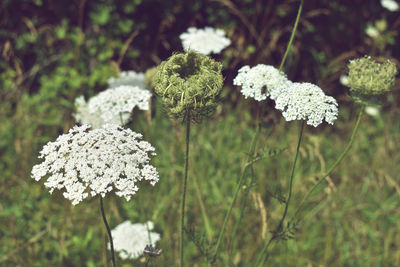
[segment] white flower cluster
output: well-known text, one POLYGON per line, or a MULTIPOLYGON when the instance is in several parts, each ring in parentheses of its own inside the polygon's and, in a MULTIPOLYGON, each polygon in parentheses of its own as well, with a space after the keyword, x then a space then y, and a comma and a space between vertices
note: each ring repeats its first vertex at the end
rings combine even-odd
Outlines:
POLYGON ((279 91, 284 90, 290 85, 290 81, 286 78, 285 74, 281 72, 273 66, 261 64, 259 64, 254 67, 244 66, 240 69, 239 68, 238 74, 233 81, 233 85, 242 86, 241 92, 246 98, 251 97, 258 101, 264 100, 272 94, 272 95, 279 91))
POLYGON ((74 115, 75 119, 82 124, 89 124, 94 128, 98 128, 105 124, 111 124, 124 125, 129 122, 131 117, 130 114, 132 110, 136 107, 142 110, 149 110, 149 101, 151 94, 148 90, 144 90, 137 86, 131 86, 123 85, 116 87, 110 88, 91 98, 86 102, 82 96, 76 99, 75 102, 77 112, 74 115))
POLYGON ((398 11, 400 7, 398 3, 396 1, 392 0, 381 0, 381 5, 388 10, 392 12, 398 11))
POLYGON ((238 74, 232 84, 242 86, 241 92, 246 98, 251 97, 258 101, 264 100, 268 97, 276 102, 276 108, 283 111, 283 115, 286 121, 299 120, 307 120, 307 124, 315 127, 322 123, 323 119, 331 125, 337 117, 338 111, 336 100, 330 96, 326 96, 322 90, 317 86, 310 83, 294 83, 287 79, 286 75, 274 67, 269 65, 260 64, 253 67, 245 66, 238 70, 238 74))
POLYGON ((89 125, 75 126, 66 134, 59 136, 55 142, 50 142, 44 146, 38 158, 44 158, 43 162, 33 167, 31 177, 37 181, 48 175, 45 185, 51 193, 56 189, 65 189, 64 197, 72 201, 74 206, 90 195, 93 197, 99 194, 104 197, 106 193, 115 190, 115 194, 128 200, 138 191, 137 183, 142 180, 148 180, 153 186, 158 182, 159 177, 155 167, 149 164, 150 155, 155 155, 154 150, 150 143, 140 140, 143 136, 128 129, 124 129, 116 125, 106 124, 102 128, 91 130, 89 125))
POLYGON ((208 55, 212 53, 218 54, 225 48, 230 45, 231 42, 229 38, 225 37, 225 32, 221 29, 215 29, 211 27, 206 27, 203 29, 198 29, 194 27, 190 27, 186 32, 181 34, 180 37, 184 50, 186 51, 190 49, 198 52, 205 55, 208 55))
POLYGON ((121 71, 118 77, 113 77, 109 78, 107 82, 110 88, 111 87, 117 87, 122 85, 137 86, 142 89, 146 89, 145 78, 145 74, 140 72, 138 73, 134 71, 121 71))
MULTIPOLYGON (((113 238, 113 242, 115 251, 119 252, 120 258, 124 259, 135 259, 142 255, 144 250, 146 246, 150 244, 154 246, 157 241, 160 240, 160 234, 155 232, 150 232, 154 226, 151 220, 144 224, 136 223, 138 224, 133 224, 129 221, 125 221, 117 226, 116 228, 111 231, 113 238)), ((110 249, 110 244, 108 244, 108 248, 110 249)))
POLYGON ((310 83, 291 83, 290 87, 282 91, 274 97, 276 104, 276 108, 283 111, 282 113, 286 121, 299 120, 307 120, 307 124, 316 127, 323 122, 324 118, 327 123, 332 124, 337 119, 338 109, 336 100, 332 97, 326 96, 320 87, 310 83))

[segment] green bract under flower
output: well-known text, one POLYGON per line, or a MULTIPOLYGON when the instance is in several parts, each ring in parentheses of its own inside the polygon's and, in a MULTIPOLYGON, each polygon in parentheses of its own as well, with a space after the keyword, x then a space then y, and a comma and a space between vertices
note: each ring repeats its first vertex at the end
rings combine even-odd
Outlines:
POLYGON ((356 97, 368 99, 371 96, 375 96, 380 95, 390 90, 393 85, 395 80, 395 76, 397 72, 396 66, 391 60, 387 60, 383 63, 379 63, 368 56, 361 58, 350 61, 348 66, 349 70, 349 83, 348 85, 351 89, 351 91, 356 97))
POLYGON ((173 117, 186 119, 188 115, 192 121, 199 121, 204 117, 209 116, 214 112, 216 105, 216 100, 221 90, 223 82, 223 77, 221 73, 221 64, 208 57, 190 50, 188 52, 173 55, 167 60, 161 63, 157 69, 153 82, 156 94, 162 97, 164 103, 173 117))

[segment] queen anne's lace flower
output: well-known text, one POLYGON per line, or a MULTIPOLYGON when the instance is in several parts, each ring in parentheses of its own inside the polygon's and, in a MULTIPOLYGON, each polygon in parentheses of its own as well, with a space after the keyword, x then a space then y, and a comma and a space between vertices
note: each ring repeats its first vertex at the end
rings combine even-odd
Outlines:
POLYGON ((158 182, 159 177, 155 167, 149 164, 150 155, 155 155, 154 150, 150 143, 140 140, 143 136, 128 129, 124 129, 116 125, 108 124, 98 129, 91 130, 89 125, 76 126, 67 133, 59 136, 55 142, 50 142, 44 146, 38 158, 44 158, 43 162, 33 167, 31 177, 38 181, 49 174, 45 185, 51 193, 56 189, 65 189, 64 197, 72 201, 74 206, 90 195, 95 196, 99 194, 104 197, 106 193, 114 190, 116 194, 129 200, 138 190, 137 183, 142 180, 148 180, 153 186, 158 182))
POLYGON ((225 32, 221 29, 215 29, 211 27, 206 27, 203 29, 198 29, 194 27, 190 27, 186 32, 181 34, 180 37, 184 50, 190 50, 188 49, 194 50, 202 54, 207 55, 213 53, 217 54, 221 52, 225 47, 229 46, 231 42, 229 38, 225 37, 225 32))
MULTIPOLYGON (((73 114, 75 120, 83 124, 88 124, 92 126, 92 128, 99 128, 106 123, 104 121, 101 117, 100 114, 94 113, 90 113, 88 107, 88 102, 86 102, 83 95, 76 98, 74 104, 76 109, 76 113, 73 114)), ((127 118, 125 114, 123 114, 125 120, 128 120, 129 116, 129 113, 127 118)))
POLYGON ((79 97, 75 101, 77 112, 73 115, 77 121, 83 124, 89 124, 94 128, 98 128, 105 124, 110 124, 124 125, 129 122, 131 117, 130 114, 132 110, 136 107, 142 110, 149 110, 149 100, 152 94, 147 90, 142 89, 136 86, 118 86, 106 90, 91 98, 86 103, 83 97, 79 97))
POLYGON ((108 79, 109 88, 110 87, 116 87, 124 85, 135 86, 137 86, 142 89, 146 89, 145 78, 145 74, 140 72, 130 71, 123 71, 119 73, 118 77, 113 77, 108 79))
POLYGON ((273 97, 276 103, 276 108, 283 111, 283 115, 286 121, 299 120, 307 120, 307 124, 316 127, 324 120, 330 124, 333 124, 337 117, 338 113, 337 103, 334 97, 326 96, 320 87, 310 83, 292 83, 290 87, 283 91, 273 97))
POLYGON ((388 10, 394 12, 394 11, 398 11, 400 7, 398 3, 396 1, 392 0, 381 0, 381 5, 388 10))
POLYGON ((269 65, 259 64, 254 67, 244 66, 239 70, 237 75, 233 82, 234 85, 242 86, 241 92, 246 98, 251 97, 258 101, 264 100, 271 95, 279 94, 279 92, 286 89, 291 83, 284 74, 274 67, 269 65))
MULTIPOLYGON (((125 259, 135 259, 142 255, 146 245, 152 244, 154 247, 156 242, 160 239, 160 234, 155 232, 150 232, 154 226, 151 220, 144 224, 136 223, 138 224, 133 224, 129 221, 125 221, 112 230, 113 242, 115 251, 119 252, 120 258, 125 259)), ((110 249, 110 244, 108 244, 108 248, 110 249)))

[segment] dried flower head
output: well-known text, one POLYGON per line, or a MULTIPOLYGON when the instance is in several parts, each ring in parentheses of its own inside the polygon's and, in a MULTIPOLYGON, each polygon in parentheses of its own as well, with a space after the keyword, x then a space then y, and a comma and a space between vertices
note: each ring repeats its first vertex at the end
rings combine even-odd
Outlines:
POLYGON ((45 145, 40 153, 39 158, 44 158, 43 162, 33 167, 31 177, 37 181, 46 176, 48 177, 45 185, 51 193, 56 189, 65 189, 64 197, 72 201, 74 206, 90 195, 93 197, 97 195, 105 196, 105 194, 114 190, 115 194, 128 200, 138 191, 137 183, 142 180, 148 180, 153 186, 158 182, 159 177, 155 167, 149 164, 150 155, 155 155, 154 150, 150 143, 140 140, 143 136, 128 129, 124 129, 116 125, 108 124, 98 129, 90 130, 90 125, 75 126, 66 134, 59 136, 55 142, 50 142, 45 145))
POLYGON ((131 86, 137 86, 142 89, 146 89, 145 78, 145 74, 140 72, 130 71, 121 71, 117 77, 115 77, 109 78, 108 81, 109 87, 116 87, 124 85, 131 86))
POLYGON ((223 79, 221 72, 221 64, 208 57, 191 50, 187 51, 189 52, 176 54, 172 56, 167 60, 161 63, 158 67, 154 80, 155 92, 162 97, 164 103, 173 117, 185 119, 189 113, 192 121, 199 121, 204 117, 209 116, 214 112, 217 104, 216 99, 219 95, 222 87, 223 79))
POLYGON ((244 66, 239 70, 237 75, 233 82, 234 85, 242 86, 241 92, 246 98, 251 97, 258 101, 264 100, 272 94, 278 94, 281 90, 285 90, 289 86, 291 82, 286 78, 285 74, 281 72, 274 67, 269 65, 260 64, 251 68, 248 66, 244 66))
POLYGON ((180 38, 182 42, 182 45, 185 51, 194 50, 204 55, 208 55, 212 53, 219 54, 225 47, 229 46, 231 42, 229 38, 225 37, 225 32, 221 29, 215 29, 211 27, 206 27, 203 29, 198 29, 194 27, 190 27, 186 32, 181 34, 180 38))
POLYGON ((89 124, 94 128, 98 128, 105 124, 110 124, 125 125, 131 118, 131 113, 134 108, 137 107, 142 110, 149 110, 149 100, 152 94, 148 91, 136 86, 119 86, 108 89, 89 99, 86 103, 83 96, 76 99, 75 102, 77 112, 74 115, 75 119, 82 124, 89 124))
MULTIPOLYGON (((149 248, 149 243, 152 248, 155 247, 155 243, 160 239, 160 234, 155 232, 148 232, 154 229, 154 224, 150 221, 143 224, 138 223, 133 225, 130 221, 125 221, 112 230, 113 241, 115 251, 119 252, 120 258, 125 259, 135 259, 142 255, 145 249, 145 248, 149 248)), ((110 250, 110 243, 108 246, 110 250)))
POLYGON ((351 92, 357 96, 363 98, 363 97, 374 96, 382 94, 390 90, 393 85, 395 81, 395 76, 397 72, 396 65, 391 60, 387 60, 383 63, 379 63, 368 56, 362 58, 351 60, 348 65, 349 71, 349 87, 351 88, 351 92))
POLYGON ((320 87, 310 83, 292 83, 290 87, 273 97, 276 103, 276 108, 283 111, 283 115, 286 121, 299 120, 307 120, 307 124, 316 127, 323 122, 323 119, 330 124, 333 124, 337 117, 338 113, 337 103, 334 97, 326 96, 320 87))

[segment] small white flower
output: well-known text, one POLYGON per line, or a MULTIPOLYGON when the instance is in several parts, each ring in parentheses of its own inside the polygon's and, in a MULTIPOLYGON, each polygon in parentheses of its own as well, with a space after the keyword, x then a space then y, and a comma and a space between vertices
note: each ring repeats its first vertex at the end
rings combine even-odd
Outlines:
POLYGON ((284 73, 281 72, 273 66, 261 64, 259 64, 251 68, 248 66, 243 66, 240 70, 239 68, 238 74, 233 81, 233 85, 242 86, 241 92, 246 98, 251 97, 258 101, 265 100, 267 97, 279 94, 280 90, 285 90, 291 83, 286 77, 284 73))
POLYGON ((137 86, 142 89, 148 89, 146 88, 145 79, 145 74, 140 72, 130 71, 123 71, 119 73, 118 77, 113 77, 108 79, 107 83, 109 84, 109 87, 116 87, 124 85, 133 86, 137 86))
POLYGON ((108 89, 89 99, 87 103, 82 96, 77 98, 75 101, 77 112, 73 115, 77 121, 83 124, 89 124, 94 128, 98 128, 105 124, 111 124, 124 125, 129 122, 131 113, 134 108, 137 107, 142 110, 149 110, 149 100, 152 94, 147 90, 142 89, 136 86, 119 86, 108 89))
POLYGON ((316 127, 324 120, 330 124, 333 124, 337 117, 338 113, 337 103, 334 97, 326 96, 320 87, 310 83, 292 83, 288 90, 282 91, 273 98, 276 103, 276 108, 283 111, 282 114, 287 121, 298 120, 307 120, 307 124, 316 127))
POLYGON ((344 86, 348 86, 349 82, 349 77, 347 75, 343 74, 340 76, 340 83, 344 86))
POLYGON ((105 196, 105 194, 113 190, 119 197, 125 197, 128 201, 138 190, 138 182, 144 179, 149 181, 153 185, 158 182, 159 178, 158 174, 154 167, 149 164, 150 155, 155 155, 153 147, 147 141, 141 141, 142 135, 134 132, 129 129, 124 129, 116 125, 108 124, 98 129, 91 130, 89 125, 76 126, 67 133, 59 136, 55 142, 50 142, 45 145, 40 153, 39 158, 44 158, 43 162, 33 167, 31 177, 37 181, 48 175, 45 185, 51 193, 56 189, 65 189, 64 197, 72 201, 74 206, 90 195, 93 197, 97 195, 105 196))
MULTIPOLYGON (((116 252, 120 252, 119 253, 120 258, 124 259, 135 259, 142 255, 146 245, 152 244, 154 247, 156 242, 160 240, 160 234, 155 232, 150 232, 154 227, 153 223, 149 221, 143 224, 138 223, 133 225, 130 221, 125 221, 117 226, 116 228, 111 231, 113 239, 114 248, 116 252)), ((110 244, 108 244, 108 248, 110 249, 110 244)))
POLYGON ((218 54, 225 48, 230 45, 231 42, 229 38, 225 37, 225 32, 221 29, 215 29, 211 27, 206 27, 203 29, 198 29, 194 27, 190 27, 186 32, 181 34, 180 37, 184 50, 186 51, 190 49, 198 52, 205 55, 208 55, 212 53, 218 54))
POLYGON ((368 24, 365 30, 365 33, 372 38, 377 38, 379 35, 380 34, 377 28, 372 25, 368 24))
POLYGON ((371 106, 367 106, 365 109, 365 113, 373 117, 378 117, 380 113, 379 109, 377 107, 371 106))
POLYGON ((398 3, 396 1, 392 0, 381 0, 381 5, 388 10, 394 12, 394 11, 398 11, 400 7, 398 3))

